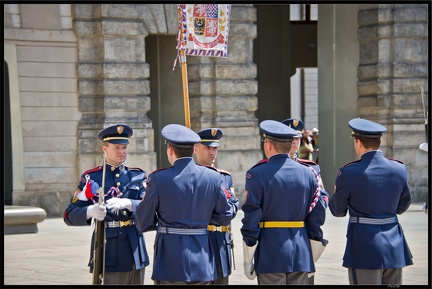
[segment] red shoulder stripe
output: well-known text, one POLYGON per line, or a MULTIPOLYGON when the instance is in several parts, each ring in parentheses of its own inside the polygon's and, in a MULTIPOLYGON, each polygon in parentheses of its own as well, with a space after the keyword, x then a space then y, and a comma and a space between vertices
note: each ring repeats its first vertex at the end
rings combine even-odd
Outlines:
POLYGON ((230 172, 227 171, 222 169, 216 168, 216 170, 220 173, 228 175, 231 175, 230 172))
POLYGON ((96 172, 102 170, 102 166, 99 166, 88 170, 83 173, 84 175, 89 173, 96 172))
POLYGON ((144 170, 140 168, 136 167, 129 167, 125 166, 127 169, 132 170, 137 170, 143 172, 144 172, 144 170))
POLYGON ((298 158, 297 160, 302 163, 306 163, 312 165, 317 165, 316 163, 311 160, 306 159, 302 159, 298 158))
POLYGON ((341 167, 345 167, 358 162, 362 160, 360 159, 353 161, 348 163, 341 167))
POLYGON ((200 166, 201 166, 214 170, 215 171, 219 171, 214 167, 200 164, 196 164, 200 166))
POLYGON ((170 167, 160 168, 155 170, 150 174, 158 173, 156 172, 162 171, 166 169, 171 168, 171 166, 170 167))
POLYGON ((253 168, 260 165, 268 162, 268 159, 263 159, 259 161, 259 162, 252 166, 252 168, 253 168))
POLYGON ((402 164, 404 164, 404 162, 400 160, 387 157, 387 159, 398 162, 402 164))

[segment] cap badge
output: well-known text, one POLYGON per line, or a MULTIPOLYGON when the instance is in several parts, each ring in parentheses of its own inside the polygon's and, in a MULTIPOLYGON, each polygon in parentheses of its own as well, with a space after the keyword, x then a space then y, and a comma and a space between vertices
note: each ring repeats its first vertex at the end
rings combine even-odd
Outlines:
POLYGON ((117 126, 117 130, 118 134, 122 134, 124 129, 124 127, 122 126, 117 126))
POLYGON ((298 126, 299 122, 299 120, 295 119, 293 121, 293 126, 296 127, 298 126))
POLYGON ((216 128, 212 128, 211 131, 211 135, 214 137, 217 133, 217 129, 216 128))

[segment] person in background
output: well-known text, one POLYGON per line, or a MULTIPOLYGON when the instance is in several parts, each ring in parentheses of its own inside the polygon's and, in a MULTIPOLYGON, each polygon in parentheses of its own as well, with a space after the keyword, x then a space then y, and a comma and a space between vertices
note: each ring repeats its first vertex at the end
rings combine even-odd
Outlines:
POLYGON ((317 128, 313 128, 312 131, 312 143, 311 141, 313 148, 312 157, 312 161, 316 163, 317 164, 319 164, 319 131, 317 128))
MULTIPOLYGON (((419 149, 428 153, 428 135, 429 137, 428 124, 427 119, 425 119, 425 126, 426 138, 426 142, 419 145, 419 149)), ((422 205, 423 211, 424 213, 428 214, 428 196, 427 194, 426 202, 422 205)))
MULTIPOLYGON (((230 199, 227 199, 228 203, 232 209, 232 219, 236 216, 238 209, 238 201, 235 196, 235 193, 233 179, 229 172, 215 167, 214 165, 220 144, 220 139, 222 138, 223 134, 221 130, 217 128, 209 128, 200 131, 197 133, 201 139, 196 145, 195 143, 194 151, 198 164, 214 168, 220 173, 223 179, 222 184, 226 193, 230 195, 230 199)), ((233 241, 230 226, 221 226, 211 222, 208 226, 209 238, 212 244, 213 252, 215 259, 215 279, 210 284, 215 284, 228 285, 232 266, 231 260, 232 260, 233 241)))
POLYGON ((380 124, 366 119, 356 118, 349 121, 348 125, 352 130, 353 145, 359 159, 349 163, 340 168, 337 174, 335 182, 335 191, 329 202, 330 211, 336 217, 344 217, 349 212, 349 222, 346 235, 347 241, 342 266, 348 268, 349 285, 369 285, 373 284, 394 286, 402 284, 402 268, 413 264, 412 257, 401 226, 398 221, 397 215, 405 212, 411 204, 411 196, 408 184, 408 178, 406 167, 403 162, 395 159, 385 158, 380 148, 382 133, 386 132, 386 128, 380 124))
POLYGON ((325 221, 326 203, 320 189, 317 176, 312 169, 291 159, 288 155, 293 137, 298 134, 295 130, 278 121, 266 120, 260 123, 260 128, 264 145, 263 149, 267 159, 261 161, 246 172, 245 201, 242 207, 244 214, 241 231, 243 238, 244 273, 248 279, 252 280, 257 277, 259 285, 285 285, 289 284, 306 285, 308 280, 308 273, 315 271, 310 239, 321 241, 323 236, 321 228, 325 221))
POLYGON ((198 134, 181 124, 169 124, 162 129, 161 133, 167 144, 167 156, 171 166, 167 168, 157 170, 148 175, 148 181, 144 197, 136 211, 136 220, 138 229, 143 232, 156 230, 154 248, 153 271, 152 278, 156 285, 209 285, 214 279, 215 263, 211 244, 208 235, 208 223, 217 224, 221 226, 228 226, 232 218, 232 209, 226 200, 232 196, 223 189, 221 174, 215 169, 208 167, 197 165, 193 158, 194 145, 201 140, 198 134))
MULTIPOLYGON (((297 131, 297 135, 293 137, 291 148, 289 152, 290 158, 306 166, 311 167, 318 176, 319 184, 321 188, 321 193, 324 197, 326 202, 326 207, 327 209, 328 198, 328 194, 325 190, 320 173, 320 169, 319 165, 312 161, 298 158, 297 156, 301 137, 302 137, 302 132, 304 128, 304 124, 302 120, 298 119, 290 118, 282 121, 282 123, 293 129, 297 131)), ((308 284, 314 285, 315 272, 313 272, 308 274, 308 284)), ((322 241, 324 246, 328 245, 328 240, 323 239, 322 241)))
MULTIPOLYGON (((422 207, 422 209, 425 214, 428 214, 428 194, 425 202, 422 207)), ((428 152, 428 142, 424 143, 423 143, 419 145, 419 149, 423 151, 428 152)))
MULTIPOLYGON (((98 134, 98 138, 103 142, 102 150, 106 157, 106 168, 104 190, 104 195, 105 204, 98 204, 99 197, 98 190, 102 186, 103 172, 103 166, 98 166, 83 173, 77 189, 64 213, 64 222, 71 226, 87 226, 91 224, 92 218, 101 221, 105 220, 106 232, 104 285, 115 284, 131 284, 144 285, 145 267, 149 265, 149 259, 143 234, 135 226, 135 209, 142 199, 144 194, 144 186, 147 180, 145 171, 139 168, 131 168, 124 165, 127 157, 127 151, 129 139, 133 134, 133 130, 128 125, 118 124, 104 129, 98 134)), ((95 232, 93 230, 89 264, 91 274, 93 271, 93 261, 95 232)))
POLYGON ((300 146, 298 152, 298 157, 302 159, 311 160, 312 160, 312 154, 313 150, 314 150, 310 140, 309 131, 310 130, 303 129, 302 132, 302 136, 300 140, 300 146))

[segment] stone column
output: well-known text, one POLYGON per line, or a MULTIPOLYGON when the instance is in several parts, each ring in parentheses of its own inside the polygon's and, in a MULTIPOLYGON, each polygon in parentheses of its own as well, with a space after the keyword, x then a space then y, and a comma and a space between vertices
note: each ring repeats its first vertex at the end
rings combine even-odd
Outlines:
POLYGON ((150 109, 149 86, 149 68, 145 60, 145 51, 144 38, 148 33, 143 23, 139 18, 139 10, 133 5, 124 4, 120 5, 110 4, 75 4, 73 10, 75 23, 74 27, 78 38, 78 68, 79 104, 82 115, 79 125, 79 168, 82 173, 86 169, 102 164, 101 142, 97 140, 97 133, 105 127, 119 123, 123 123, 132 127, 134 134, 130 141, 129 148, 129 155, 125 165, 141 167, 147 171, 155 170, 154 137, 151 120, 147 117, 147 113, 150 109))
POLYGON ((407 166, 409 180, 413 201, 425 201, 427 192, 427 178, 428 164, 424 152, 419 150, 419 144, 424 142, 424 124, 422 100, 420 91, 423 86, 427 96, 428 90, 428 6, 424 4, 365 4, 360 6, 360 10, 358 16, 360 52, 358 75, 358 94, 359 116, 379 122, 387 127, 387 132, 383 138, 382 150, 386 156, 404 161, 407 166))
POLYGON ((211 127, 217 127, 221 129, 224 135, 221 141, 221 145, 216 162, 217 167, 230 171, 233 176, 237 195, 242 205, 245 177, 245 172, 263 157, 260 146, 259 130, 255 112, 257 108, 257 69, 253 61, 253 40, 256 36, 256 10, 251 3, 250 4, 232 5, 231 10, 228 46, 228 58, 203 57, 187 56, 191 120, 192 129, 196 131, 211 127))

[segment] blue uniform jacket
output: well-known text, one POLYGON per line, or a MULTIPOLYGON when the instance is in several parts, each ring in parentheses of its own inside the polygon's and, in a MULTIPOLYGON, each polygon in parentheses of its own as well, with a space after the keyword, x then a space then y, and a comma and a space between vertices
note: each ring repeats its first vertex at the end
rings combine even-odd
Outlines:
MULTIPOLYGON (((207 229, 208 224, 213 223, 228 226, 232 218, 232 208, 228 205, 227 198, 223 190, 221 175, 216 170, 196 164, 192 157, 178 158, 171 167, 153 172, 148 178, 148 183, 143 201, 139 204, 136 212, 138 229, 143 232, 156 229, 157 225, 167 228, 198 229, 207 229)), ((214 280, 215 260, 207 232, 203 235, 184 235, 158 232, 155 238, 152 280, 157 280, 190 282, 197 281, 210 281, 214 280)))
MULTIPOLYGON (((132 271, 134 263, 137 270, 149 265, 149 259, 142 232, 137 229, 135 225, 118 228, 106 228, 105 267, 105 272, 121 272, 132 271)), ((104 190, 105 192, 105 201, 116 195, 111 188, 118 188, 122 195, 118 197, 131 199, 134 211, 143 198, 144 192, 143 181, 147 180, 146 174, 143 170, 136 168, 129 168, 124 166, 116 167, 107 164, 104 190)), ((94 203, 91 199, 85 201, 78 199, 78 195, 84 188, 86 181, 86 175, 100 186, 102 185, 103 166, 100 166, 87 171, 82 174, 78 189, 64 213, 64 221, 67 225, 76 226, 90 225, 92 219, 86 220, 87 207, 94 203)), ((135 219, 135 214, 126 209, 120 209, 119 214, 107 209, 107 213, 105 221, 125 221, 131 219, 135 219)), ((89 266, 90 266, 90 272, 93 272, 93 264, 94 242, 95 232, 93 232, 91 246, 89 266)), ((97 203, 98 197, 95 200, 97 203)))
MULTIPOLYGON (((350 216, 382 219, 393 217, 406 211, 411 204, 411 197, 408 185, 408 178, 405 165, 399 161, 385 158, 380 150, 368 152, 362 155, 360 159, 346 165, 339 170, 335 182, 335 194, 330 198, 329 205, 331 213, 337 217, 344 217, 348 210, 350 216)), ((412 257, 404 236, 402 228, 399 223, 380 225, 353 223, 348 223, 346 236, 347 240, 345 252, 343 259, 343 266, 348 268, 371 269, 398 268, 413 264, 412 257)))
POLYGON ((269 273, 316 272, 312 257, 309 239, 321 240, 323 236, 321 228, 325 221, 325 212, 326 208, 325 195, 321 193, 316 174, 307 166, 301 164, 289 158, 288 154, 278 154, 271 157, 266 161, 262 161, 250 169, 246 174, 246 200, 242 207, 244 214, 241 231, 244 240, 248 246, 252 246, 259 242, 254 256, 254 266, 257 274, 269 273), (305 227, 299 228, 274 228, 260 229, 259 225, 260 221, 305 221, 305 227), (316 196, 318 200, 313 208, 309 213, 309 211, 316 196))
MULTIPOLYGON (((224 277, 230 276, 231 272, 231 251, 230 232, 209 232, 209 238, 212 245, 213 250, 215 258, 215 265, 216 267, 214 280, 224 277)), ((216 168, 222 177, 222 185, 231 196, 231 198, 227 201, 231 209, 232 219, 236 216, 238 209, 238 201, 233 195, 230 189, 234 186, 232 177, 230 173, 226 171, 216 168)), ((216 226, 220 226, 220 224, 210 223, 216 226)))

